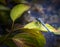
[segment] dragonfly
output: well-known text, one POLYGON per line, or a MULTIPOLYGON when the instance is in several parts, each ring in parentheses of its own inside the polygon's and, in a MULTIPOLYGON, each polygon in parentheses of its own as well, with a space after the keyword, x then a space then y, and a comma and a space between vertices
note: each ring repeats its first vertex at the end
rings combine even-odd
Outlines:
POLYGON ((51 47, 52 47, 52 46, 55 42, 56 39, 54 33, 51 32, 46 26, 40 15, 40 13, 36 11, 29 10, 28 13, 29 15, 33 17, 39 22, 44 26, 42 27, 46 27, 44 28, 49 32, 43 33, 43 34, 46 39, 46 46, 45 47, 48 45, 51 47), (52 42, 53 40, 53 44, 52 42))

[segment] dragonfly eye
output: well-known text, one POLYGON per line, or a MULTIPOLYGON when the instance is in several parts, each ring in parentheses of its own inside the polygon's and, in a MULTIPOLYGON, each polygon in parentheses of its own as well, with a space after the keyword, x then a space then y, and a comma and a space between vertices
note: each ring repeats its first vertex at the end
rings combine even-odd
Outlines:
POLYGON ((28 14, 32 13, 30 12, 32 11, 28 11, 28 14))

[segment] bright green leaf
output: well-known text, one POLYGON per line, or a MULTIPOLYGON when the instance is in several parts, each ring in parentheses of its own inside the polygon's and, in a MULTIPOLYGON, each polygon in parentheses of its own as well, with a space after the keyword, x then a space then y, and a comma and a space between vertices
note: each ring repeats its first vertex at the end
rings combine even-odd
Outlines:
POLYGON ((56 28, 56 32, 54 32, 54 34, 59 35, 60 35, 60 26, 57 30, 56 28))
MULTIPOLYGON (((24 26, 24 28, 33 29, 39 29, 39 30, 44 32, 48 32, 48 31, 42 24, 38 22, 39 23, 33 22, 29 23, 28 24, 24 26)), ((56 35, 60 34, 60 30, 59 32, 52 26, 48 24, 45 24, 48 29, 55 34, 58 34, 56 35)))
POLYGON ((39 29, 40 31, 40 26, 39 22, 30 22, 32 23, 28 23, 28 24, 24 26, 24 28, 33 29, 39 29))
POLYGON ((12 20, 14 21, 18 18, 21 17, 22 14, 30 8, 28 5, 23 4, 19 4, 15 6, 12 10, 10 14, 12 20))
POLYGON ((60 35, 60 31, 56 31, 58 32, 54 32, 55 35, 60 35))
MULTIPOLYGON (((48 24, 45 24, 48 29, 52 32, 56 32, 56 29, 52 26, 48 24)), ((42 24, 40 30, 41 28, 41 31, 47 31, 47 30, 42 24), (42 29, 42 28, 43 28, 44 29, 42 29)))

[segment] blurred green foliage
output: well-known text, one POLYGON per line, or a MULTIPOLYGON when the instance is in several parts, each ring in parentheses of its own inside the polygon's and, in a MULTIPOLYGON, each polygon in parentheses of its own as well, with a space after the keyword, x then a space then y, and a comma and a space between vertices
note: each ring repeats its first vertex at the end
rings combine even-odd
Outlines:
MULTIPOLYGON (((4 35, 5 36, 1 35, 0 40, 0 47, 2 43, 2 46, 4 44, 10 47, 17 47, 17 46, 21 47, 19 46, 24 47, 44 47, 44 46, 46 42, 44 37, 41 32, 38 31, 40 30, 35 29, 23 28, 25 27, 21 28, 16 28, 15 25, 16 24, 15 21, 17 19, 22 16, 22 15, 25 11, 29 10, 30 6, 25 4, 26 3, 23 4, 19 4, 12 8, 12 10, 6 6, 2 5, 0 5, 0 23, 7 26, 7 24, 9 24, 11 20, 11 24, 13 25, 7 27, 10 27, 8 28, 5 27, 6 32, 8 32, 4 35), (18 33, 15 32, 20 32, 18 33), (14 29, 15 28, 17 29, 14 29), (15 43, 14 44, 14 42, 15 42, 15 43)), ((12 0, 10 1, 20 2, 24 2, 24 0, 12 0)), ((6 4, 7 4, 6 1, 7 0, 1 1, 3 0, 0 0, 1 3, 6 4)), ((19 24, 20 24, 20 23, 19 22, 19 24)))

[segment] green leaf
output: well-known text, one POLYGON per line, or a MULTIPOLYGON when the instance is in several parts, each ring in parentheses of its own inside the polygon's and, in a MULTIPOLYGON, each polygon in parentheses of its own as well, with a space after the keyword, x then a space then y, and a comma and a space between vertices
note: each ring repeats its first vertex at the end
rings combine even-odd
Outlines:
POLYGON ((56 35, 60 35, 60 26, 57 30, 56 28, 56 32, 52 32, 56 35))
POLYGON ((12 10, 10 14, 12 20, 14 21, 18 18, 21 17, 22 14, 30 8, 28 5, 23 4, 19 4, 15 6, 12 10))
POLYGON ((40 30, 40 26, 41 26, 39 22, 31 22, 27 24, 23 27, 25 28, 32 29, 36 29, 40 30))
POLYGON ((27 47, 25 46, 30 47, 44 47, 44 46, 46 42, 44 36, 41 34, 42 33, 37 30, 33 29, 27 29, 23 28, 19 30, 23 32, 21 33, 20 33, 14 36, 13 39, 16 44, 17 41, 17 45, 20 44, 20 47, 21 45, 27 47))
POLYGON ((11 10, 9 8, 3 5, 0 5, 0 10, 6 10, 4 11, 11 10))
MULTIPOLYGON (((57 31, 54 27, 48 24, 45 24, 48 29, 52 32, 53 32, 53 33, 57 31)), ((42 25, 41 24, 41 29, 40 27, 41 31, 44 31, 48 32, 46 28, 42 25), (42 28, 43 28, 43 29, 42 30, 42 28)))
POLYGON ((19 35, 15 36, 13 40, 17 41, 17 42, 21 44, 19 45, 25 47, 29 45, 27 45, 28 42, 28 44, 33 46, 33 43, 36 41, 32 38, 34 37, 32 37, 26 33, 20 33, 22 34, 17 34, 19 35))
MULTIPOLYGON (((11 47, 18 47, 16 45, 10 37, 6 39, 3 43, 3 44, 8 46, 11 47)), ((5 38, 5 36, 0 36, 0 44, 5 38)))
MULTIPOLYGON (((37 22, 38 23, 34 22, 32 22, 27 24, 23 27, 25 28, 32 29, 37 29, 43 32, 49 32, 47 30, 41 23, 37 22)), ((48 29, 55 34, 59 35, 60 33, 60 31, 58 31, 52 26, 48 24, 45 24, 48 29)))

